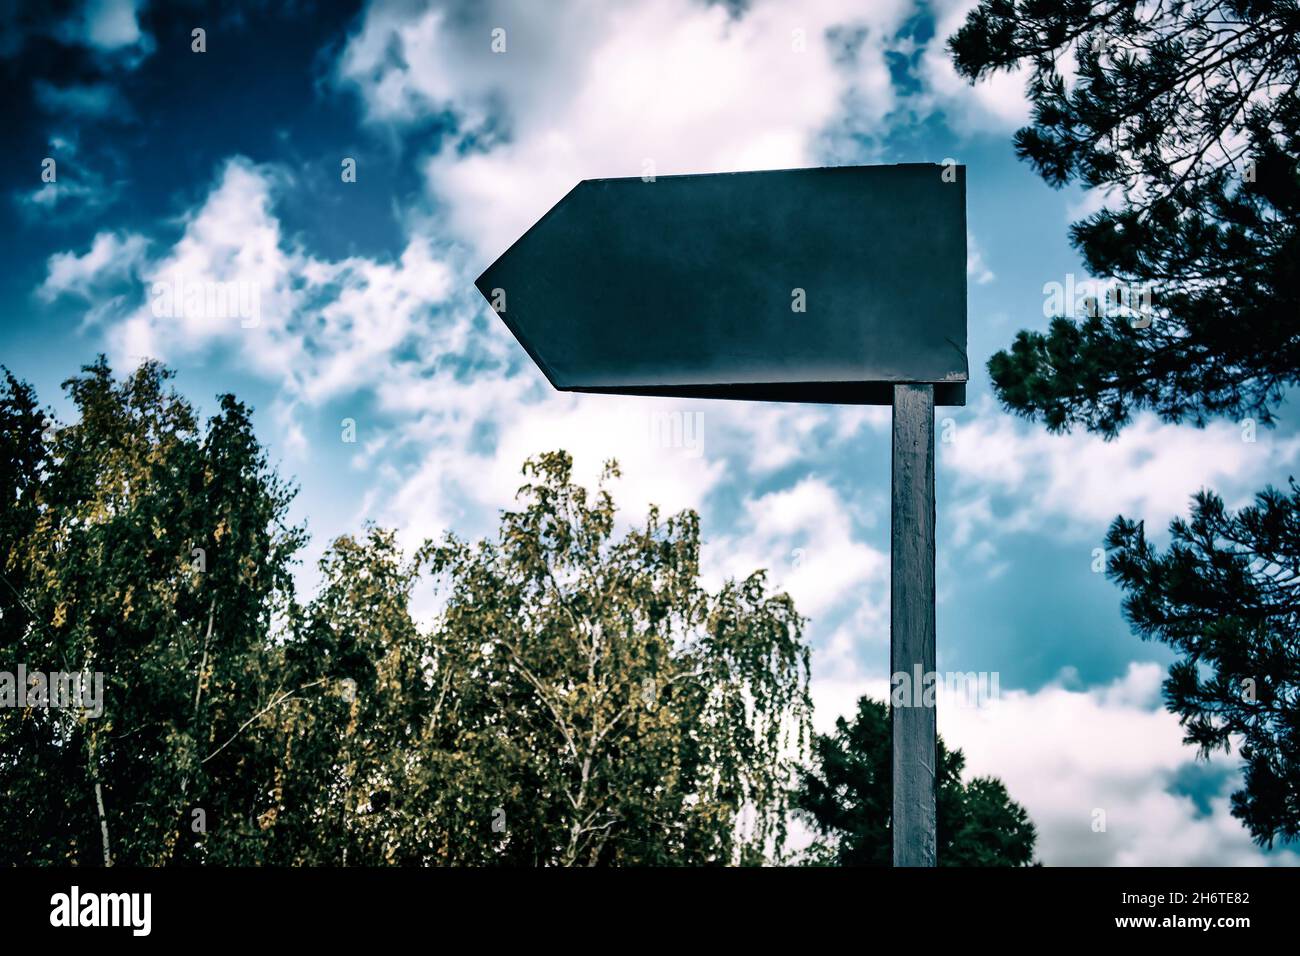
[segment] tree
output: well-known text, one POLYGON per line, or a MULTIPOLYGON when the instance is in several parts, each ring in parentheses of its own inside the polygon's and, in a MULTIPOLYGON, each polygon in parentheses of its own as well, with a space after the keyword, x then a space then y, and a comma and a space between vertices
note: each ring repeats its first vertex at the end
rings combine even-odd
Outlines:
MULTIPOLYGON (((435 862, 442 837, 439 801, 450 796, 452 805, 464 795, 445 793, 434 737, 448 690, 449 675, 439 670, 432 634, 418 628, 410 612, 411 594, 427 561, 427 551, 405 560, 393 532, 371 527, 361 539, 346 535, 336 540, 320 561, 322 586, 308 606, 298 610, 285 647, 286 686, 307 689, 286 699, 266 733, 274 735, 280 772, 276 779, 264 853, 271 863, 294 865, 344 865, 427 864, 435 862)), ((452 766, 470 759, 469 753, 450 755, 452 766)))
POLYGON ((273 614, 291 587, 287 569, 301 533, 282 524, 291 493, 266 468, 245 407, 227 395, 203 431, 188 403, 164 387, 170 373, 149 362, 119 384, 102 358, 65 384, 80 417, 65 427, 37 413, 34 394, 10 376, 0 401, 4 430, 3 495, 16 506, 3 520, 3 672, 82 673, 93 696, 97 678, 101 708, 7 707, 0 710, 0 832, 6 834, 0 852, 9 862, 154 865, 170 862, 252 862, 265 761, 247 728, 277 678, 276 650, 268 637, 273 614))
POLYGON ((453 535, 404 555, 393 531, 375 528, 336 540, 321 560, 321 588, 304 606, 293 593, 292 564, 305 532, 285 522, 293 491, 268 467, 245 407, 228 394, 203 428, 190 405, 166 385, 170 373, 150 362, 118 382, 102 358, 66 383, 78 420, 61 428, 40 410, 32 390, 9 375, 0 389, 0 478, 3 589, 0 593, 0 685, 19 668, 102 676, 102 710, 6 701, 0 712, 0 862, 100 864, 496 864, 569 865, 749 863, 781 852, 793 765, 806 748, 810 703, 803 621, 787 595, 769 593, 762 572, 707 592, 699 583, 699 518, 689 511, 664 520, 653 508, 644 522, 616 538, 614 501, 603 487, 594 496, 571 481, 571 459, 560 451, 526 463, 518 510, 504 512, 499 537, 470 546, 453 535), (411 608, 414 589, 433 577, 441 603, 429 626, 418 625, 411 608))
MULTIPOLYGON (((1054 186, 1073 181, 1107 192, 1107 207, 1072 225, 1071 240, 1094 277, 1152 289, 1150 309, 1086 309, 1083 317, 1057 316, 1046 333, 1024 331, 987 366, 1003 406, 1060 432, 1076 425, 1112 438, 1141 410, 1150 409, 1165 421, 1201 425, 1218 415, 1269 425, 1286 390, 1300 382, 1300 103, 1300 15, 1293 0, 1189 0, 1179 3, 983 0, 948 43, 957 69, 973 82, 999 69, 1028 68, 1034 122, 1015 135, 1016 152, 1054 186)), ((1127 589, 1126 614, 1139 634, 1168 642, 1184 654, 1165 683, 1166 702, 1203 753, 1239 737, 1246 764, 1245 789, 1233 795, 1233 810, 1261 845, 1295 837, 1300 805, 1300 722, 1297 713, 1299 659, 1287 598, 1300 548, 1300 499, 1267 489, 1253 507, 1231 517, 1208 491, 1197 497, 1191 522, 1174 521, 1172 547, 1161 556, 1147 544, 1142 525, 1119 516, 1110 530, 1109 575, 1127 589), (1267 686, 1268 699, 1243 700, 1243 679, 1267 686)))
POLYGON ((1300 488, 1292 481, 1289 495, 1271 488, 1258 495, 1255 504, 1232 515, 1210 491, 1196 495, 1191 521, 1174 520, 1171 546, 1161 554, 1146 539, 1142 523, 1117 518, 1106 542, 1113 551, 1109 572, 1128 592, 1124 605, 1127 618, 1144 638, 1162 639, 1185 656, 1172 666, 1164 687, 1169 706, 1182 717, 1187 740, 1207 755, 1239 738, 1245 767, 1245 789, 1232 796, 1232 814, 1242 820, 1257 841, 1271 846, 1275 839, 1293 840, 1300 836, 1300 661, 1296 648, 1300 612, 1300 488))
POLYGON ((1300 102, 1294 90, 1300 65, 1300 19, 1291 0, 1192 0, 1182 3, 1141 4, 1128 0, 1090 2, 984 0, 949 43, 957 70, 973 81, 998 70, 1027 66, 1034 123, 1015 134, 1015 149, 1053 186, 1073 181, 1108 192, 1113 204, 1072 225, 1071 238, 1093 276, 1153 286, 1153 317, 1092 308, 1082 320, 1058 316, 1046 334, 1022 330, 1009 351, 997 353, 988 364, 994 384, 1007 408, 1060 430, 1077 424, 1111 437, 1140 409, 1152 408, 1166 421, 1202 424, 1211 416, 1253 417, 1267 423, 1285 388, 1300 381, 1300 188, 1300 102), (1072 52, 1077 74, 1068 83, 1062 71, 1072 52))
POLYGON ((808 650, 801 637, 802 621, 787 595, 769 595, 761 572, 710 595, 699 584, 699 524, 692 511, 664 520, 652 508, 644 524, 615 539, 615 507, 602 482, 619 474, 611 462, 595 496, 572 482, 570 456, 556 451, 525 463, 520 509, 503 513, 498 538, 471 545, 450 534, 404 564, 389 533, 373 530, 364 544, 343 538, 323 563, 328 582, 307 617, 335 637, 340 663, 356 649, 356 716, 335 715, 337 750, 327 763, 346 768, 344 786, 331 803, 349 820, 349 860, 471 865, 703 864, 756 861, 780 850, 791 770, 786 753, 803 747, 809 714, 808 650), (420 567, 428 567, 439 587, 443 608, 423 638, 405 615, 404 603, 420 567))
MULTIPOLYGON (((803 768, 794 807, 821 837, 809 851, 812 862, 842 866, 891 866, 892 766, 892 739, 887 705, 863 696, 852 723, 838 717, 834 734, 813 736, 811 765, 803 768)), ((960 750, 950 752, 939 737, 936 817, 937 861, 939 866, 1030 866, 1037 835, 1023 807, 1011 800, 1001 780, 982 776, 963 784, 964 756, 960 750)))

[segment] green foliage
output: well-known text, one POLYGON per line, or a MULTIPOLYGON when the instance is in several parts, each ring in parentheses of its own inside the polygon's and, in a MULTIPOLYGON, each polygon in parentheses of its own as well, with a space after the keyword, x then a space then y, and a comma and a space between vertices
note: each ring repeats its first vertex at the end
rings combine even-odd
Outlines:
POLYGON ((154 363, 116 383, 103 359, 66 384, 79 420, 60 429, 48 428, 31 389, 9 375, 0 396, 0 492, 10 504, 0 518, 4 581, 0 591, 0 670, 91 671, 106 675, 102 716, 60 708, 0 707, 0 862, 102 864, 473 864, 580 865, 749 863, 781 853, 792 765, 806 745, 810 705, 803 622, 787 595, 769 593, 761 572, 709 594, 699 583, 699 521, 691 511, 664 520, 653 509, 645 523, 616 538, 614 502, 603 486, 594 495, 572 483, 569 456, 556 452, 527 463, 517 510, 504 512, 498 538, 472 545, 451 536, 405 557, 392 532, 375 528, 336 540, 321 561, 321 589, 305 606, 294 595, 290 570, 305 533, 284 523, 292 492, 268 468, 245 407, 228 395, 204 428, 154 363), (413 593, 432 578, 438 609, 425 627, 412 614, 413 593))
POLYGON ((1072 181, 1108 191, 1112 205, 1073 225, 1072 240, 1093 275, 1154 285, 1155 319, 1142 329, 1121 316, 1060 317, 1045 332, 1021 331, 1010 349, 992 356, 988 367, 1001 401, 1013 412, 1043 420, 1052 431, 1078 425, 1113 437, 1139 409, 1152 408, 1166 421, 1202 424, 1213 415, 1252 416, 1267 424, 1286 387, 1300 383, 1300 252, 1300 103, 1295 90, 1300 61, 1300 20, 1294 0, 1210 0, 1140 5, 1130 1, 984 0, 949 43, 957 70, 973 81, 1001 69, 1027 67, 1034 122, 1016 135, 1016 150, 1053 186, 1072 181), (1076 69, 1069 82, 1062 73, 1068 63, 1076 69))
MULTIPOLYGON (((803 770, 794 806, 821 837, 810 850, 810 863, 845 866, 891 866, 892 766, 892 738, 887 705, 863 696, 852 724, 840 717, 833 735, 813 735, 812 764, 803 770)), ((936 812, 937 860, 939 866, 1030 866, 1037 834, 1023 807, 1011 800, 1004 784, 992 777, 977 778, 963 784, 964 755, 959 751, 948 751, 940 737, 936 812)))
MULTIPOLYGON (((1072 181, 1108 191, 1109 207, 1072 226, 1072 241, 1093 274, 1154 285, 1155 317, 1149 327, 1137 328, 1121 317, 1056 318, 1045 333, 1024 331, 987 366, 1005 407, 1061 431, 1077 425, 1113 438, 1139 409, 1153 409, 1164 421, 1204 425, 1212 416, 1252 417, 1267 425, 1288 388, 1300 382, 1300 102, 1295 91, 1300 64, 1300 11, 1293 0, 1192 0, 1140 5, 1129 0, 984 0, 949 43, 957 69, 973 81, 1001 69, 1028 68, 1034 122, 1016 136, 1016 150, 1053 186, 1072 181), (1076 71, 1068 83, 1062 69, 1072 58, 1076 71)), ((1191 522, 1174 522, 1174 545, 1161 556, 1146 543, 1142 525, 1119 517, 1110 530, 1110 575, 1127 589, 1126 613, 1139 634, 1167 642, 1182 654, 1165 685, 1167 701, 1203 753, 1241 737, 1246 787, 1233 798, 1233 811, 1263 845, 1297 837, 1300 723, 1294 700, 1299 660, 1291 604, 1300 499, 1267 490, 1254 507, 1229 517, 1214 494, 1199 495, 1191 522), (1262 687, 1257 701, 1242 698, 1245 679, 1262 687)))
MULTIPOLYGON (((801 638, 802 622, 787 595, 768 595, 761 573, 709 595, 699 586, 699 518, 689 511, 663 521, 653 509, 644 525, 616 540, 614 503, 603 486, 594 496, 572 483, 570 457, 556 452, 526 463, 520 510, 503 513, 498 539, 471 546, 452 536, 425 553, 445 599, 431 638, 421 785, 437 836, 424 850, 428 863, 558 865, 728 863, 779 850, 789 772, 784 757, 787 745, 801 745, 811 705, 807 694, 808 652, 801 638), (743 808, 753 817, 748 831, 737 826, 743 808)), ((393 780, 381 774, 366 786, 391 788, 393 780)))
POLYGON ((433 862, 436 843, 444 837, 434 811, 440 796, 433 741, 439 707, 444 700, 435 693, 434 639, 417 628, 408 606, 420 572, 420 559, 405 560, 392 532, 371 528, 363 539, 340 537, 320 561, 322 588, 314 600, 296 615, 294 633, 285 645, 286 688, 297 688, 280 708, 280 719, 273 728, 279 755, 266 853, 269 862, 298 865, 401 864, 433 862))
POLYGON ((289 588, 288 562, 301 534, 280 524, 291 494, 268 473, 244 407, 227 395, 202 435, 189 404, 164 388, 168 373, 149 363, 118 384, 102 360, 65 384, 80 416, 76 423, 41 433, 33 394, 10 377, 0 400, 6 463, 0 495, 17 504, 4 520, 3 667, 103 673, 105 710, 97 719, 69 709, 0 709, 0 788, 8 797, 0 805, 1 852, 9 861, 34 863, 113 863, 153 865, 198 859, 189 808, 198 806, 225 824, 209 835, 203 859, 232 862, 241 860, 258 794, 249 767, 265 760, 255 736, 238 736, 275 671, 276 650, 268 638, 272 612, 289 588), (238 738, 218 753, 219 743, 238 738))
POLYGON ((1300 490, 1293 481, 1289 495, 1271 488, 1258 495, 1256 503, 1234 514, 1226 511, 1220 497, 1205 491, 1196 496, 1191 520, 1176 519, 1171 526, 1172 544, 1162 554, 1147 541, 1142 523, 1118 517, 1110 529, 1108 574, 1129 592, 1124 605, 1127 618, 1142 637, 1164 640, 1185 656, 1171 668, 1163 687, 1169 709, 1178 714, 1186 732, 1185 741, 1207 754, 1237 740, 1245 763, 1245 788, 1233 794, 1232 810, 1262 846, 1298 838, 1300 830, 1300 665, 1295 638, 1300 622, 1297 586, 1300 578, 1300 490))

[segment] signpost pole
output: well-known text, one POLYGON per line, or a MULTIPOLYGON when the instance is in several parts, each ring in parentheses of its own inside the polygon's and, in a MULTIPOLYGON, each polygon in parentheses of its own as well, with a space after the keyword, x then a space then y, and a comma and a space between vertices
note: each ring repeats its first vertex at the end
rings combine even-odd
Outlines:
POLYGON ((927 675, 935 674, 935 582, 934 385, 905 384, 893 386, 891 556, 891 675, 907 675, 900 691, 891 682, 892 768, 892 861, 894 866, 928 867, 936 865, 936 799, 937 731, 933 696, 927 697, 927 675))

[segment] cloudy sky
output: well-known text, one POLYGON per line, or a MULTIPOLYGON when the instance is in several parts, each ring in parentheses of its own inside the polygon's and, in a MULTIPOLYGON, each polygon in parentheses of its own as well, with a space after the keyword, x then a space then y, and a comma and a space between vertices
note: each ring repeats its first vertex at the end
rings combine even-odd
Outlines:
POLYGON ((954 75, 942 49, 970 0, 696 0, 405 2, 188 5, 92 0, 66 13, 0 11, 0 68, 9 98, 0 238, 0 360, 66 415, 58 384, 101 351, 121 371, 152 355, 178 370, 178 387, 208 412, 226 390, 255 405, 259 431, 280 471, 302 485, 295 511, 314 535, 302 580, 329 539, 371 520, 400 529, 408 544, 448 530, 486 535, 520 483, 519 465, 530 453, 565 447, 588 482, 611 455, 624 466, 615 497, 631 522, 650 504, 701 511, 710 581, 766 566, 810 619, 817 723, 824 730, 864 692, 884 693, 888 660, 888 409, 666 401, 555 393, 471 285, 476 275, 581 178, 675 173, 955 159, 968 167, 970 383, 968 406, 938 410, 939 670, 996 672, 1001 697, 980 707, 941 707, 940 733, 965 751, 971 772, 998 774, 1038 824, 1044 864, 1297 864, 1293 850, 1259 851, 1226 809, 1239 777, 1234 757, 1197 762, 1159 696, 1169 651, 1133 637, 1120 615, 1120 593, 1093 568, 1108 523, 1119 512, 1162 529, 1199 487, 1216 487, 1234 506, 1295 471, 1300 435, 1287 423, 1246 443, 1239 422, 1176 428, 1143 417, 1111 444, 1084 434, 1055 437, 998 409, 982 367, 1021 328, 1046 326, 1044 284, 1084 275, 1066 230, 1098 197, 1049 189, 1011 153, 1010 135, 1027 117, 1020 78, 1008 75, 972 89, 954 75), (155 283, 242 282, 257 290, 258 318, 156 315, 155 283), (658 413, 700 414, 700 442, 665 448, 648 425, 658 413), (193 52, 193 29, 205 30, 206 52, 193 52), (42 179, 45 158, 56 161, 57 182, 42 179))

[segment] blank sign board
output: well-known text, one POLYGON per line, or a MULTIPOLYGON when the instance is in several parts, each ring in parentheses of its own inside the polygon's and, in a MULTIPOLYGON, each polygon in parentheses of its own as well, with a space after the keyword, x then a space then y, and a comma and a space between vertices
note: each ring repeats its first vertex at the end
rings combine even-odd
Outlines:
POLYGON ((963 404, 968 371, 966 352, 966 287, 965 168, 953 165, 905 164, 582 181, 482 274, 475 284, 556 388, 575 391, 756 400, 889 404, 897 383, 933 383, 937 404, 963 404))

